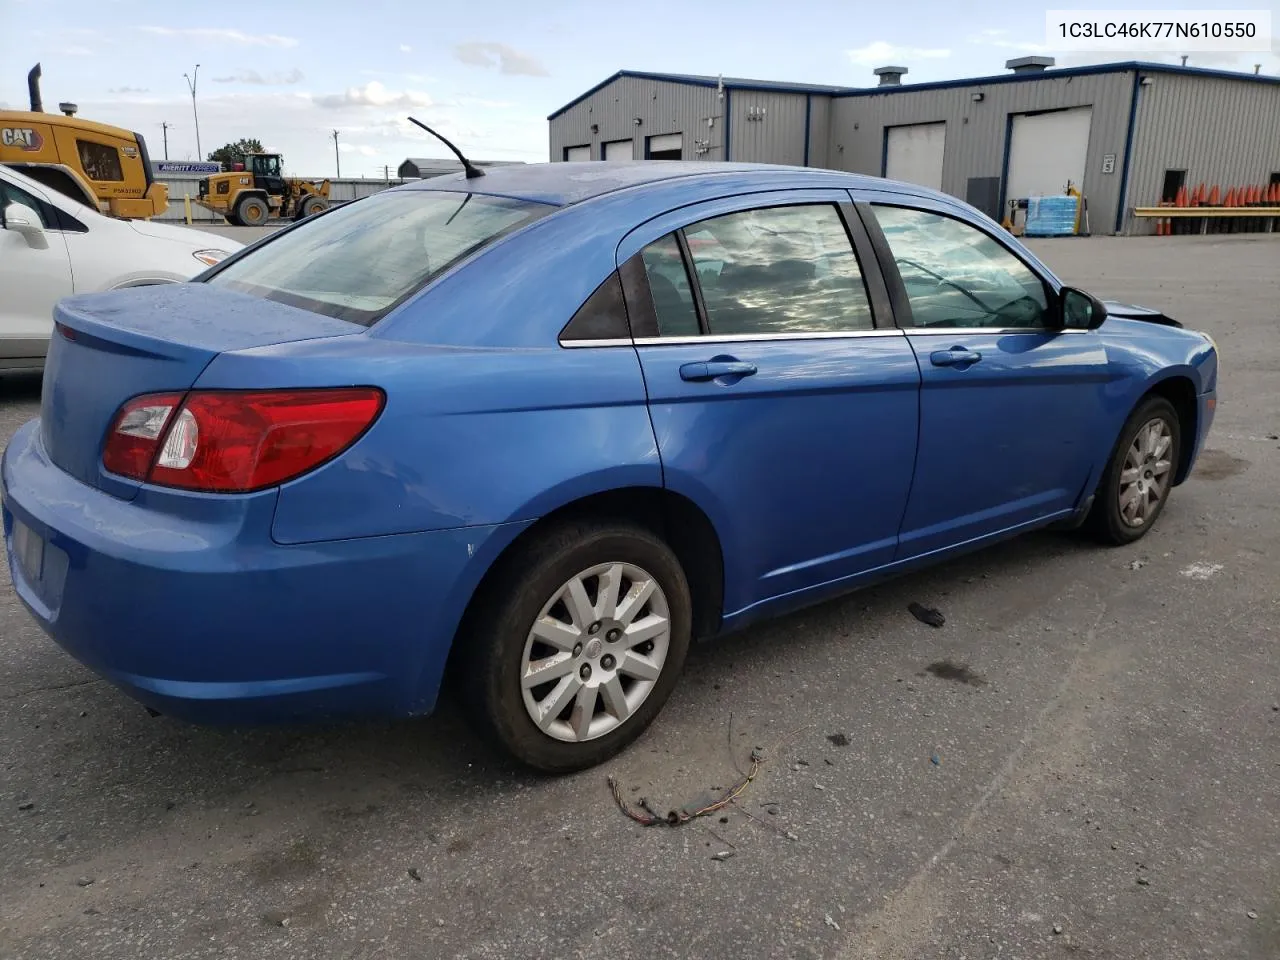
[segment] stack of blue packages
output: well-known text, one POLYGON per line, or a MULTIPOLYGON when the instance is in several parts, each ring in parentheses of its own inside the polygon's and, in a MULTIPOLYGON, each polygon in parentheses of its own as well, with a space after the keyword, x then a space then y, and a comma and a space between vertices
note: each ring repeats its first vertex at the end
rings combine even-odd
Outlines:
POLYGON ((1072 195, 1050 195, 1052 196, 1029 197, 1024 232, 1028 236, 1066 236, 1075 234, 1079 201, 1079 197, 1072 195))

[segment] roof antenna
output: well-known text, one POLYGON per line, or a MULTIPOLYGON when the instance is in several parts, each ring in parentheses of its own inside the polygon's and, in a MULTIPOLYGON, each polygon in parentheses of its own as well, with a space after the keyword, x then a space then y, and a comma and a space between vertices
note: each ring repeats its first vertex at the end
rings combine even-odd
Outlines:
POLYGON ((408 120, 439 139, 459 160, 463 167, 467 179, 485 176, 484 171, 472 164, 449 140, 420 121, 410 116, 408 120))

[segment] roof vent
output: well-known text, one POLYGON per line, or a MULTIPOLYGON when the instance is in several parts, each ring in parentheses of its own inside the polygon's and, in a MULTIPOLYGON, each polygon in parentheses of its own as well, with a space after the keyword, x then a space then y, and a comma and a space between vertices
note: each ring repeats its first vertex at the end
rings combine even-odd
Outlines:
POLYGON ((901 66, 885 66, 874 69, 873 73, 880 78, 879 86, 894 85, 900 85, 902 76, 908 72, 908 68, 901 66))
POLYGON ((1035 55, 1007 60, 1005 64, 1006 68, 1018 74, 1027 73, 1040 73, 1055 65, 1055 58, 1035 55))

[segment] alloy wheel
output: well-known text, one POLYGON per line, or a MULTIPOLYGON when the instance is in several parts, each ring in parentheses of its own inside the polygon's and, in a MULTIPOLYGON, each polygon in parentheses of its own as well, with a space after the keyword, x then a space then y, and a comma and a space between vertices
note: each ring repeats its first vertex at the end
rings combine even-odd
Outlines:
POLYGON ((1154 514, 1166 495, 1173 475, 1170 455, 1173 444, 1172 432, 1168 423, 1160 416, 1146 422, 1138 431, 1126 454, 1119 478, 1119 512, 1121 520, 1130 527, 1143 527, 1154 514))
POLYGON ((551 737, 569 743, 596 739, 613 731, 634 714, 649 696, 662 672, 670 646, 671 624, 668 601, 656 579, 644 569, 629 563, 605 563, 582 571, 560 586, 543 607, 528 634, 523 650, 520 677, 524 706, 537 727, 551 737))

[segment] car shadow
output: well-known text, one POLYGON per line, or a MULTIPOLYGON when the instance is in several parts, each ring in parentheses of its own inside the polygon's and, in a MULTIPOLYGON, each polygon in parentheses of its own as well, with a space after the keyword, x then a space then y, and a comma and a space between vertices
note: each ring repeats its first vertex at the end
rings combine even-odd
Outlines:
MULTIPOLYGON (((333 784, 397 782, 410 791, 418 785, 445 801, 491 792, 496 784, 532 786, 548 779, 519 767, 477 734, 454 686, 444 690, 433 716, 396 721, 345 721, 319 725, 242 728, 203 727, 149 714, 106 683, 88 680, 73 689, 75 706, 91 700, 92 726, 80 728, 87 739, 78 749, 74 740, 55 746, 85 755, 64 759, 79 764, 79 778, 92 781, 95 765, 111 781, 127 780, 167 801, 180 794, 206 802, 229 790, 246 790, 279 778, 313 775, 333 784)), ((781 663, 818 648, 859 642, 858 620, 900 617, 903 624, 922 629, 906 610, 907 600, 956 594, 978 579, 994 581, 1029 566, 1052 569, 1056 557, 1096 549, 1076 537, 1059 533, 1037 533, 880 584, 741 631, 694 644, 685 669, 694 682, 678 684, 675 699, 685 700, 687 712, 697 713, 702 687, 715 688, 743 669, 766 675, 781 663)))

